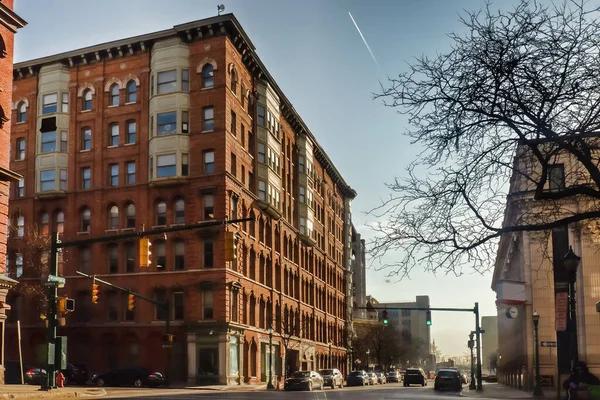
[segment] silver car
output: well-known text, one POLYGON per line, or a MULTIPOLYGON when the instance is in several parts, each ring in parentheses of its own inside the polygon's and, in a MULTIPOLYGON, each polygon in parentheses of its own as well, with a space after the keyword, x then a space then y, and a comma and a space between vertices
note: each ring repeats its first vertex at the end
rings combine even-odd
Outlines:
POLYGON ((368 372, 369 380, 369 385, 376 385, 378 384, 378 380, 377 375, 373 372, 368 372))

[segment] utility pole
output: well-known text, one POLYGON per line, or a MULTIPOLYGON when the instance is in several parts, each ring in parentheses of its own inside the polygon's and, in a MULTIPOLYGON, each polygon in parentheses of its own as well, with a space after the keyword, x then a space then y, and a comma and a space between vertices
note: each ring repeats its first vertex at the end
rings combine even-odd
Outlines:
POLYGON ((59 360, 55 360, 55 350, 57 334, 57 299, 58 295, 57 291, 58 287, 58 282, 52 282, 50 278, 58 276, 58 269, 57 256, 58 232, 53 232, 51 236, 51 241, 49 259, 49 278, 46 284, 48 287, 47 310, 47 322, 48 326, 47 337, 48 342, 47 351, 47 378, 45 384, 41 386, 43 390, 50 390, 56 388, 56 365, 59 360))
POLYGON ((481 334, 485 332, 480 328, 479 307, 478 302, 476 301, 474 311, 476 318, 476 343, 477 365, 477 391, 483 391, 482 382, 482 377, 481 354, 481 334))

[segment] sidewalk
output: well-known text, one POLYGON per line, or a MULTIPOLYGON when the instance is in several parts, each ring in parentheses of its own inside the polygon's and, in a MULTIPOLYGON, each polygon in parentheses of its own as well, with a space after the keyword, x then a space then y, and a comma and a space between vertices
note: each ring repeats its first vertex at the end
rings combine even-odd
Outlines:
POLYGON ((102 396, 106 394, 105 390, 100 388, 86 387, 69 387, 56 389, 49 391, 42 391, 38 385, 8 385, 0 385, 0 399, 7 399, 26 398, 30 399, 51 398, 62 398, 85 397, 102 396))
MULTIPOLYGON (((463 397, 489 399, 530 399, 534 398, 531 392, 520 390, 496 383, 488 383, 483 385, 483 392, 478 392, 474 390, 469 390, 468 387, 460 394, 463 397)), ((543 388, 544 395, 543 399, 557 399, 556 394, 556 389, 552 388, 543 388)))
POLYGON ((203 390, 222 391, 257 391, 261 390, 264 391, 268 389, 266 384, 257 385, 251 384, 244 384, 242 385, 221 385, 199 386, 172 386, 169 388, 176 389, 203 390))

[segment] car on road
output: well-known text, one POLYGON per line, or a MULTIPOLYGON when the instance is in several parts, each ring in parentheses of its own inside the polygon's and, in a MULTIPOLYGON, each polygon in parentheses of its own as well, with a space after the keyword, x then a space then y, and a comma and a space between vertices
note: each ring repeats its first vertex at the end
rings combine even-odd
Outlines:
POLYGON ((399 383, 401 380, 401 376, 398 372, 394 371, 389 371, 391 372, 388 372, 386 377, 386 381, 392 383, 399 383))
POLYGON ((434 385, 434 390, 439 391, 437 390, 448 389, 458 391, 462 391, 462 382, 459 370, 453 369, 440 369, 437 374, 435 378, 434 385))
POLYGON ((332 369, 325 369, 318 371, 323 379, 325 386, 329 386, 333 389, 337 388, 335 387, 343 388, 344 379, 341 373, 338 369, 334 368, 332 369))
POLYGON ((306 390, 311 391, 318 388, 322 390, 324 386, 324 381, 320 374, 314 371, 297 371, 292 374, 290 378, 286 379, 284 383, 284 390, 306 390))
POLYGON ((375 375, 377 376, 378 384, 386 384, 387 382, 386 375, 382 372, 376 372, 375 375))
POLYGON ((357 371, 351 371, 348 375, 346 381, 347 386, 365 386, 369 384, 369 377, 365 371, 364 370, 361 370, 357 371))
POLYGON ((367 372, 368 378, 369 376, 368 384, 371 385, 377 385, 378 381, 377 377, 374 372, 367 372))
POLYGON ((159 372, 151 372, 145 368, 137 367, 129 367, 125 368, 117 368, 102 374, 95 374, 90 381, 98 386, 124 386, 147 387, 157 387, 163 385, 165 380, 163 375, 159 372))
POLYGON ((80 385, 85 385, 89 379, 89 372, 85 364, 75 364, 67 363, 67 368, 61 371, 65 379, 65 385, 71 385, 75 384, 80 385))
POLYGON ((47 380, 47 373, 45 369, 39 368, 29 368, 24 374, 24 383, 32 385, 40 385, 47 380))
POLYGON ((427 386, 427 378, 423 369, 419 368, 408 368, 405 372, 403 379, 405 388, 406 387, 412 384, 418 384, 422 386, 427 386))

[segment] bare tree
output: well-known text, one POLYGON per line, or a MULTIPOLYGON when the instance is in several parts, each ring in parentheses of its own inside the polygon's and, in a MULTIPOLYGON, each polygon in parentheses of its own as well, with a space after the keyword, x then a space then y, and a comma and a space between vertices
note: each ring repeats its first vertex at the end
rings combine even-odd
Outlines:
POLYGON ((352 345, 354 357, 366 362, 367 358, 371 361, 376 361, 379 366, 388 366, 398 360, 404 359, 410 350, 410 346, 407 341, 402 340, 393 326, 385 326, 382 324, 370 324, 356 327, 356 336, 353 337, 352 345), (369 350, 369 356, 365 355, 367 350, 369 350))
POLYGON ((409 166, 405 177, 396 179, 388 185, 391 195, 370 213, 379 221, 374 227, 376 234, 371 247, 374 258, 401 278, 407 276, 414 267, 460 275, 465 269, 483 271, 491 268, 499 236, 510 232, 543 231, 584 220, 593 221, 600 217, 600 168, 597 161, 600 132, 600 9, 585 0, 574 0, 551 4, 533 0, 523 0, 509 11, 493 11, 489 3, 480 11, 463 13, 460 19, 466 33, 448 35, 453 42, 448 52, 433 57, 421 56, 387 85, 376 97, 408 116, 411 127, 406 133, 423 152, 409 166), (507 198, 519 208, 519 213, 505 217, 505 207, 507 198), (383 259, 386 253, 400 252, 398 260, 390 263, 383 259))

